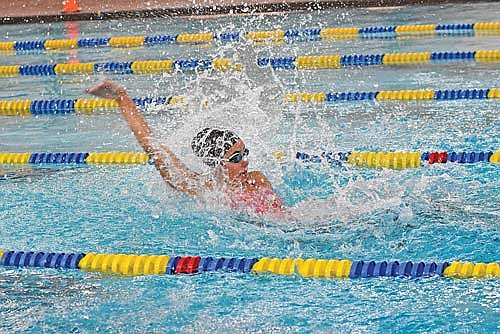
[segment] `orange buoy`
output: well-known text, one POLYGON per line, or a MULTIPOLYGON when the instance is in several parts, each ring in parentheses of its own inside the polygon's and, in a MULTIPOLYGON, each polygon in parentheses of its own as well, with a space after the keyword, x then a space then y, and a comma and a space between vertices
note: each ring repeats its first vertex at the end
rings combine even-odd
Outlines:
POLYGON ((73 13, 79 11, 80 9, 78 5, 77 0, 65 0, 63 3, 63 13, 73 13))

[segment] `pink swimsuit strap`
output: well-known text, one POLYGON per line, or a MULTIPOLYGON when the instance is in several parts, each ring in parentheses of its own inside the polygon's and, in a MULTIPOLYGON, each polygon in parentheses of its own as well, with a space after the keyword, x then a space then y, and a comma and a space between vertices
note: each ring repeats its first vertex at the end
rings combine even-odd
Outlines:
POLYGON ((254 209, 258 213, 264 213, 276 211, 281 210, 282 206, 281 198, 276 194, 273 190, 269 188, 263 188, 253 191, 239 191, 231 193, 233 205, 233 207, 237 207, 243 205, 254 209))

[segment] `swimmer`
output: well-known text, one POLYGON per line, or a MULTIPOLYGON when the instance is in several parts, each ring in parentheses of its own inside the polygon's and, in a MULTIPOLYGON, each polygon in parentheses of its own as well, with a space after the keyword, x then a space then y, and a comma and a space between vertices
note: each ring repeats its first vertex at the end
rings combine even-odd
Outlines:
POLYGON ((281 199, 274 191, 268 178, 260 171, 248 171, 248 159, 249 151, 242 140, 233 131, 211 128, 205 128, 198 132, 191 143, 194 154, 213 170, 215 175, 222 170, 222 177, 206 181, 202 181, 199 174, 189 170, 183 162, 177 158, 169 148, 163 145, 156 145, 152 139, 152 133, 145 119, 129 96, 123 88, 111 82, 106 81, 87 90, 88 93, 98 97, 116 100, 130 128, 143 148, 153 159, 155 166, 166 183, 175 190, 193 195, 197 195, 207 190, 214 190, 223 189, 228 196, 233 208, 248 208, 259 214, 272 213, 282 213, 284 209, 281 199), (182 177, 173 177, 178 174, 182 177))
MULTIPOLYGON (((17 168, 9 170, 0 169, 0 181, 8 181, 22 179, 27 179, 40 178, 48 175, 52 175, 62 169, 54 168, 47 169, 45 168, 39 168, 23 167, 21 168, 17 168)), ((68 170, 68 167, 64 168, 68 170)))
POLYGON ((16 179, 26 176, 26 175, 23 170, 17 171, 9 171, 0 169, 0 181, 4 181, 16 179))

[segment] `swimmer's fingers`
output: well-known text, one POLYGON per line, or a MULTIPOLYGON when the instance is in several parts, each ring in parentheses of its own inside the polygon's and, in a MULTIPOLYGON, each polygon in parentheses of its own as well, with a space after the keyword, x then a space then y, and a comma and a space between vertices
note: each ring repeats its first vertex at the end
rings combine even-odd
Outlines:
POLYGON ((86 92, 90 94, 94 95, 98 97, 110 99, 115 99, 119 98, 119 93, 121 89, 119 86, 113 83, 108 81, 105 81, 93 87, 86 89, 86 92))

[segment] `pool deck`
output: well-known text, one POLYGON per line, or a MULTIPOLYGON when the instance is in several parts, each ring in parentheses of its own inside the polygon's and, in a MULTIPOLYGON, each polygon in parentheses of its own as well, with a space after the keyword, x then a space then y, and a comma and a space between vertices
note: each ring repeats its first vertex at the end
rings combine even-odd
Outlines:
POLYGON ((136 0, 116 0, 112 1, 92 0, 81 0, 77 1, 80 11, 72 13, 63 13, 63 0, 27 0, 23 2, 18 0, 1 0, 0 5, 0 24, 31 23, 42 23, 62 21, 91 20, 97 20, 127 17, 179 16, 216 15, 258 13, 329 8, 364 7, 399 6, 418 4, 432 4, 456 2, 466 2, 468 1, 417 0, 285 0, 159 0, 140 1, 136 0))

